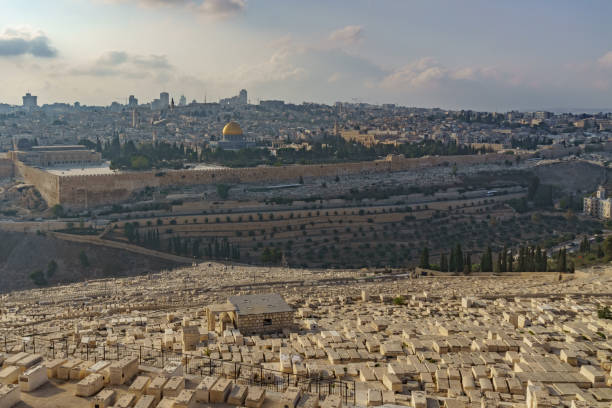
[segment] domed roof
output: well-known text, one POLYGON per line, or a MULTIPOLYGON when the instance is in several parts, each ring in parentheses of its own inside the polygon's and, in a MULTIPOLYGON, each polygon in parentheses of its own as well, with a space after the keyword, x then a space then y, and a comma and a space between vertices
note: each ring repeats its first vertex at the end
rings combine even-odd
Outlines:
POLYGON ((243 133, 242 129, 238 123, 234 121, 230 121, 229 123, 225 125, 222 132, 224 136, 229 135, 243 135, 243 133))

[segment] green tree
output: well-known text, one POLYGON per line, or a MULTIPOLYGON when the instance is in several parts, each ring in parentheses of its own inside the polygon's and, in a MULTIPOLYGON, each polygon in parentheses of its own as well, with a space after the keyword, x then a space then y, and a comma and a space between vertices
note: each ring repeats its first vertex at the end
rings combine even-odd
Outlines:
POLYGON ((487 247, 486 251, 485 252, 481 257, 481 263, 480 268, 482 272, 492 272, 493 270, 493 259, 492 252, 490 247, 487 247))
POLYGON ((48 284, 47 280, 46 280, 44 272, 41 270, 36 270, 29 275, 30 278, 36 286, 47 286, 48 284))
POLYGON ((151 167, 149 160, 149 159, 143 156, 133 156, 130 163, 133 170, 143 170, 150 169, 151 167))
POLYGON ((51 209, 51 214, 52 212, 53 217, 57 218, 61 218, 65 216, 65 214, 63 206, 59 204, 55 204, 51 209))
POLYGON ((501 265, 502 259, 501 252, 497 254, 496 259, 494 265, 494 272, 498 273, 501 272, 501 265))
POLYGON ((528 187, 528 193, 527 195, 529 201, 533 200, 538 190, 540 183, 539 178, 536 176, 531 179, 529 184, 528 187))
POLYGON ((599 258, 603 258, 604 256, 605 255, 601 244, 599 244, 597 248, 597 257, 599 258))
POLYGON ((469 253, 468 253, 465 258, 464 267, 463 273, 470 274, 472 271, 472 267, 471 254, 469 253))
POLYGON ((612 312, 609 306, 604 306, 606 307, 600 308, 597 310, 598 318, 603 319, 612 320, 612 312))
POLYGON ((47 278, 51 278, 57 272, 58 266, 57 262, 56 261, 52 259, 53 260, 50 260, 47 266, 47 270, 46 274, 47 278))
POLYGON ((464 258, 461 246, 458 242, 455 248, 455 271, 458 272, 463 272, 464 270, 464 258))
POLYGON ((445 272, 449 271, 448 270, 448 262, 446 254, 442 254, 440 260, 440 271, 445 272))
POLYGON ((427 247, 424 247, 421 253, 419 267, 425 269, 430 269, 429 256, 429 251, 427 247))
POLYGON ((220 198, 225 199, 227 199, 229 196, 229 191, 231 187, 231 186, 224 184, 220 184, 216 185, 217 194, 218 194, 220 198))
POLYGON ((130 243, 134 242, 136 240, 137 232, 137 228, 135 223, 128 222, 124 224, 124 233, 130 243))
POLYGON ((557 271, 560 272, 567 272, 567 264, 566 251, 564 247, 563 249, 559 250, 558 254, 557 265, 557 271))
POLYGON ((509 272, 513 272, 513 252, 511 249, 507 255, 507 271, 509 272))
POLYGON ((501 257, 500 272, 505 272, 508 270, 507 261, 507 249, 505 245, 502 250, 501 257))
POLYGON ((605 255, 608 259, 612 259, 612 236, 609 236, 605 239, 604 244, 604 248, 603 248, 605 255))
POLYGON ((405 304, 405 300, 404 299, 401 295, 394 298, 393 299, 393 303, 396 305, 400 306, 405 304))

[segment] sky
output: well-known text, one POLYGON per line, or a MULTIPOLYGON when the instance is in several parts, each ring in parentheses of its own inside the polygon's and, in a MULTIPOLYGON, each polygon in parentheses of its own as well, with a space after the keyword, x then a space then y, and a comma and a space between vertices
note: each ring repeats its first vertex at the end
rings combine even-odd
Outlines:
POLYGON ((288 102, 344 102, 393 103, 408 106, 496 111, 612 109, 612 2, 608 0, 573 1, 563 0, 174 0, 0 0, 0 103, 19 104, 26 90, 39 97, 39 104, 58 102, 105 105, 115 101, 122 103, 133 93, 144 104, 167 90, 176 101, 182 93, 188 100, 213 101, 237 94, 240 89, 247 88, 251 104, 265 99, 282 99, 288 102))

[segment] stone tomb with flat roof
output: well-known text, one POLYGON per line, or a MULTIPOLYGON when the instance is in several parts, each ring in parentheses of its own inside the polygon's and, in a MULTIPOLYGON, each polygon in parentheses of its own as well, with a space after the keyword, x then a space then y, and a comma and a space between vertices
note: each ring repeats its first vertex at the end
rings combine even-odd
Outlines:
POLYGON ((293 327, 294 311, 279 294, 271 293, 265 294, 257 294, 238 296, 231 296, 226 304, 209 306, 208 311, 209 327, 209 331, 216 331, 222 333, 231 324, 243 334, 254 334, 275 333, 280 332, 284 329, 290 329, 293 327), (220 321, 216 321, 217 314, 220 321), (221 325, 224 327, 216 327, 216 325, 221 325))

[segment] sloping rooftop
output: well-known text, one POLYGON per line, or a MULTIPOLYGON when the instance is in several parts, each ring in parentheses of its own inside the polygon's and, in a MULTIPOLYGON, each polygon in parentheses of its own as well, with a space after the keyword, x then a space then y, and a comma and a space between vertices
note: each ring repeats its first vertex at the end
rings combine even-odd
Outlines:
POLYGON ((227 302, 235 306, 237 315, 246 315, 270 313, 292 312, 293 310, 278 293, 269 293, 265 294, 258 294, 239 296, 230 296, 227 302))

